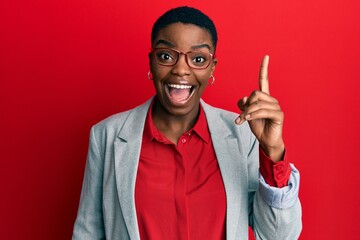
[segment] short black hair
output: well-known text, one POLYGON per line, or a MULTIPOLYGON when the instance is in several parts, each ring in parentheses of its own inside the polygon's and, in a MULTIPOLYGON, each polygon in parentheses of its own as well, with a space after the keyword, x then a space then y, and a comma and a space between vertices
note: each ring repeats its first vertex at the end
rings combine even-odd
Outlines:
POLYGON ((151 39, 152 45, 160 30, 171 24, 180 22, 186 24, 192 24, 202 28, 206 30, 210 33, 214 47, 216 50, 217 40, 217 32, 215 26, 213 22, 209 17, 199 10, 191 7, 185 6, 174 8, 166 12, 161 16, 156 21, 153 26, 151 35, 151 39))

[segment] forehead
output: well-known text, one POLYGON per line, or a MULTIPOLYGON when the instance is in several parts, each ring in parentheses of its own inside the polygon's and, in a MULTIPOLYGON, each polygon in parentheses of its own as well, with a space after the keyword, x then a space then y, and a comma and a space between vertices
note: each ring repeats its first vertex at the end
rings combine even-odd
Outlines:
POLYGON ((210 50, 215 50, 211 40, 211 35, 208 30, 192 24, 177 23, 173 23, 159 30, 159 31, 153 42, 153 47, 160 47, 157 45, 164 45, 164 41, 172 45, 167 47, 180 48, 177 50, 187 50, 194 46, 205 44, 209 45, 210 50), (183 47, 185 49, 179 49, 183 47))

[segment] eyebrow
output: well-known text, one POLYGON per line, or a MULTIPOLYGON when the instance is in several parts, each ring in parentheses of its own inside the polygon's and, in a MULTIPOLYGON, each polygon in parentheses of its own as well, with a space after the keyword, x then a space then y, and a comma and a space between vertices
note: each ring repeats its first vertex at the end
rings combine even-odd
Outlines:
MULTIPOLYGON (((168 41, 161 39, 157 41, 156 40, 155 46, 162 45, 167 45, 165 46, 170 47, 174 48, 175 46, 174 44, 168 41)), ((194 50, 200 49, 203 48, 209 48, 207 49, 211 50, 211 48, 209 44, 200 44, 198 45, 192 46, 191 49, 194 50)))
POLYGON ((209 49, 210 51, 211 49, 209 44, 200 44, 198 45, 192 46, 191 49, 196 50, 197 49, 204 48, 204 47, 209 49))
POLYGON ((172 43, 168 41, 160 39, 161 40, 158 40, 155 44, 155 46, 161 45, 161 44, 165 45, 169 47, 174 47, 176 46, 172 43))

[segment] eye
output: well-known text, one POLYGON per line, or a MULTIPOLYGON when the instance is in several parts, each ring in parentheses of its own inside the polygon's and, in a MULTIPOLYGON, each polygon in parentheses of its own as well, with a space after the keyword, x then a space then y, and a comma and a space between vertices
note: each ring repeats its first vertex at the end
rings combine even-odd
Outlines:
POLYGON ((176 61, 176 54, 170 50, 168 49, 159 49, 155 52, 156 60, 163 64, 171 64, 176 61))
POLYGON ((191 62, 194 67, 201 67, 207 64, 209 61, 211 57, 206 54, 207 53, 197 52, 192 52, 188 54, 191 58, 191 62))
POLYGON ((193 62, 198 63, 202 63, 206 61, 206 59, 202 56, 196 56, 193 60, 193 62))
POLYGON ((162 60, 171 60, 172 58, 172 56, 170 54, 166 53, 160 53, 159 55, 158 53, 158 58, 162 60))

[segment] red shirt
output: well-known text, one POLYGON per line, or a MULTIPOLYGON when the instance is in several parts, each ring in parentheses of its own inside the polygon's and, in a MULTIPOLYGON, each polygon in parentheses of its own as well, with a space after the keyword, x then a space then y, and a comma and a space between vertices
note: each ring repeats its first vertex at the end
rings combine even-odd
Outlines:
MULTIPOLYGON (((177 145, 168 140, 155 126, 153 122, 151 105, 146 119, 135 188, 135 202, 140 236, 142 240, 151 239, 225 239, 226 197, 224 186, 203 109, 201 108, 199 117, 193 128, 181 136, 177 145)), ((274 186, 278 185, 277 180, 287 183, 287 179, 283 177, 278 177, 279 173, 285 176, 284 170, 291 169, 286 167, 286 161, 280 161, 275 164, 260 150, 260 170, 266 181, 274 186), (275 167, 282 165, 282 169, 275 167)))

